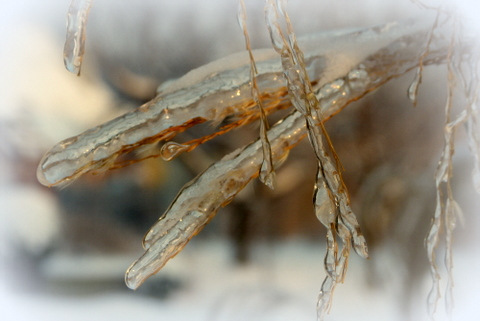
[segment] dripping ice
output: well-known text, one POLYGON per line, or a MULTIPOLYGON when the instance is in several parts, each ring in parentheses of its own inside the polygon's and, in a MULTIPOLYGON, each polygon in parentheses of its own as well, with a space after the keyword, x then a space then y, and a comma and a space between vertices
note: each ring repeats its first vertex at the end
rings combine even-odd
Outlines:
POLYGON ((260 180, 273 190, 276 183, 276 178, 273 164, 271 147, 267 133, 268 126, 269 128, 268 122, 263 104, 260 98, 260 91, 257 83, 257 75, 258 73, 255 61, 250 44, 250 40, 246 24, 247 20, 246 9, 244 1, 240 0, 239 3, 238 13, 237 15, 239 24, 244 34, 246 44, 246 48, 249 54, 250 63, 251 92, 254 102, 258 107, 260 114, 260 133, 259 135, 262 143, 263 153, 263 161, 260 170, 260 180))
POLYGON ((160 153, 161 157, 166 161, 170 161, 176 157, 181 153, 189 149, 189 147, 190 146, 181 144, 174 142, 166 142, 162 147, 160 153))
POLYGON ((86 28, 87 20, 91 5, 93 0, 72 0, 69 10, 67 20, 67 32, 64 50, 64 63, 67 70, 77 75, 80 75, 81 68, 85 47, 86 28))
MULTIPOLYGON (((351 210, 349 197, 341 175, 341 168, 333 146, 323 125, 324 119, 318 97, 314 95, 312 86, 306 70, 303 54, 299 48, 290 20, 283 6, 283 2, 276 3, 272 0, 268 0, 265 7, 267 25, 269 30, 273 47, 281 55, 282 65, 287 84, 290 99, 296 110, 304 116, 307 126, 308 136, 318 161, 317 176, 314 195, 315 214, 327 229, 327 252, 325 256, 325 268, 327 275, 322 285, 317 306, 319 319, 322 320, 325 314, 329 311, 332 301, 334 289, 338 283, 342 283, 345 276, 350 247, 352 242, 355 250, 360 256, 368 257, 366 242, 360 232, 360 228, 354 214, 351 210), (278 19, 280 15, 286 22, 286 32, 281 29, 278 19), (337 232, 343 243, 340 256, 338 252, 337 232), (327 147, 331 151, 333 157, 326 151, 327 147)), ((325 100, 330 99, 327 103, 332 106, 342 97, 347 97, 349 92, 344 80, 337 80, 320 90, 319 96, 325 100)))

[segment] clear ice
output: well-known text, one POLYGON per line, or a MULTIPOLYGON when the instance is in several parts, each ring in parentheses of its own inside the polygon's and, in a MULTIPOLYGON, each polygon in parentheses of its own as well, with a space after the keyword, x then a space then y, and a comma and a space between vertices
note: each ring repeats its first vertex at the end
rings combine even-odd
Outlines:
POLYGON ((78 75, 80 75, 81 68, 83 57, 85 50, 85 39, 87 18, 92 4, 92 0, 72 0, 67 17, 67 32, 64 50, 64 63, 67 70, 78 75))
POLYGON ((274 189, 276 182, 272 156, 271 148, 267 133, 268 126, 268 122, 263 104, 260 98, 260 91, 257 82, 257 75, 258 73, 255 61, 250 44, 250 40, 246 24, 247 18, 245 4, 243 0, 239 0, 238 19, 239 24, 244 34, 246 45, 246 50, 249 52, 250 64, 251 92, 254 102, 258 106, 260 114, 260 133, 259 135, 262 142, 263 154, 264 159, 260 169, 260 180, 272 189, 274 189))
MULTIPOLYGON (((324 119, 318 97, 313 93, 313 89, 306 70, 303 54, 299 47, 290 21, 282 2, 267 0, 265 11, 267 23, 273 46, 280 55, 291 102, 298 112, 305 118, 308 135, 318 161, 317 178, 314 195, 314 202, 315 212, 320 221, 327 229, 327 252, 325 258, 325 268, 327 275, 321 289, 318 301, 318 318, 323 319, 324 315, 330 308, 336 284, 343 282, 345 274, 351 241, 356 252, 364 258, 368 257, 366 241, 362 235, 356 218, 350 208, 350 202, 347 191, 341 176, 341 166, 323 124, 324 119), (338 244, 336 236, 337 232, 343 242, 341 256, 338 255, 338 244), (284 17, 286 24, 286 37, 280 26, 279 16, 284 17), (331 150, 333 157, 328 154, 326 146, 331 150)), ((333 96, 335 102, 342 97, 349 96, 350 88, 344 80, 336 80, 322 91, 321 99, 327 99, 333 96)))
MULTIPOLYGON (((450 31, 446 33, 449 43, 446 60, 448 85, 447 92, 447 97, 444 109, 445 114, 444 135, 444 148, 435 174, 436 196, 436 208, 428 235, 425 241, 429 260, 432 280, 432 287, 427 299, 429 315, 433 318, 438 302, 442 294, 440 287, 440 271, 436 264, 437 250, 438 245, 443 241, 445 246, 444 255, 444 260, 447 276, 447 282, 444 296, 446 312, 451 317, 453 306, 453 232, 456 226, 457 219, 462 217, 462 211, 459 205, 455 200, 451 184, 453 173, 453 164, 452 160, 455 153, 455 135, 461 124, 465 125, 468 137, 468 143, 474 159, 474 169, 472 174, 474 189, 480 194, 477 184, 480 161, 479 147, 480 143, 480 133, 478 129, 478 93, 480 88, 478 63, 479 59, 479 50, 474 45, 467 48, 461 34, 461 30, 456 17, 447 17, 447 21, 442 23, 450 25, 450 31), (465 97, 465 107, 454 115, 454 96, 459 93, 465 97), (444 236, 442 240, 442 232, 444 236)), ((430 45, 433 37, 433 33, 439 25, 440 8, 438 11, 437 19, 432 27, 428 43, 430 45)), ((422 57, 427 54, 428 50, 422 57)))
MULTIPOLYGON (((263 153, 262 142, 259 140, 226 156, 221 160, 213 164, 205 171, 182 189, 170 207, 146 235, 144 241, 145 254, 130 267, 126 275, 127 285, 132 288, 137 288, 150 276, 162 268, 167 261, 178 253, 186 244, 216 213, 219 208, 228 204, 239 191, 251 180, 259 175, 259 169, 263 161, 263 153)), ((347 70, 343 76, 335 77, 315 91, 323 117, 327 119, 336 114, 350 102, 359 99, 392 78, 397 77, 416 67, 419 52, 418 48, 426 36, 423 28, 408 37, 395 38, 382 48, 359 61, 351 70, 347 70), (391 63, 399 57, 404 58, 392 68, 391 63), (337 91, 348 92, 348 95, 337 95, 337 91)), ((295 111, 269 129, 268 136, 271 146, 274 165, 284 160, 291 148, 307 135, 307 130, 304 116, 299 112, 295 111)), ((329 255, 325 261, 334 277, 325 279, 322 293, 331 293, 336 282, 343 279, 346 269, 346 256, 351 244, 360 244, 355 250, 363 256, 368 255, 361 239, 350 240, 349 231, 356 225, 344 203, 343 205, 347 215, 337 222, 338 235, 344 240, 345 246, 339 258, 332 261, 329 255)), ((321 219, 331 220, 326 213, 321 213, 321 208, 328 209, 331 216, 336 210, 334 204, 323 205, 325 200, 331 201, 331 197, 320 195, 326 190, 318 186, 316 199, 318 214, 321 219)), ((445 60, 445 50, 435 50, 425 60, 425 65, 445 60)), ((334 229, 330 229, 332 242, 337 233, 334 229)))
MULTIPOLYGON (((37 176, 41 183, 48 186, 59 185, 66 183, 88 172, 99 172, 115 165, 115 160, 121 155, 135 150, 142 146, 172 139, 178 133, 186 130, 190 127, 203 122, 221 123, 228 115, 244 118, 258 110, 252 100, 251 91, 250 58, 248 52, 241 52, 203 66, 188 73, 160 92, 156 98, 135 110, 76 136, 60 142, 45 154, 38 167, 37 176)), ((321 33, 299 38, 299 47, 303 50, 307 73, 311 81, 316 83, 313 89, 318 91, 320 105, 336 104, 336 95, 329 92, 335 91, 339 84, 334 81, 354 70, 362 61, 396 40, 399 47, 410 40, 404 37, 422 32, 428 25, 428 19, 393 23, 362 30, 344 30, 321 33), (332 81, 332 86, 321 87, 332 81)), ((253 51, 258 72, 257 79, 266 110, 273 110, 286 103, 287 95, 281 62, 274 49, 262 49, 253 51)), ((392 71, 404 66, 392 65, 392 71)), ((356 76, 361 75, 364 71, 356 71, 356 76)), ((432 56, 439 53, 432 51, 432 56)), ((350 82, 361 82, 362 79, 350 82)))
POLYGON ((176 157, 181 153, 188 150, 190 146, 173 142, 166 142, 162 147, 160 152, 160 156, 166 161, 170 161, 176 157))
MULTIPOLYGON (((242 1, 238 18, 245 37, 247 50, 195 69, 161 90, 156 98, 136 110, 59 143, 46 153, 38 166, 37 177, 42 184, 49 186, 67 183, 88 172, 100 172, 121 164, 119 156, 165 142, 158 156, 170 160, 204 142, 237 127, 260 119, 260 139, 231 153, 212 165, 183 188, 167 210, 146 234, 143 243, 145 252, 128 270, 125 277, 127 286, 135 290, 149 277, 157 272, 189 242, 214 216, 220 207, 227 205, 251 180, 259 176, 269 187, 274 185, 274 168, 283 162, 291 149, 307 135, 318 159, 318 166, 313 202, 317 218, 327 228, 327 247, 324 265, 327 275, 322 284, 317 304, 319 320, 330 310, 334 288, 344 280, 351 248, 362 257, 368 257, 367 247, 354 214, 341 175, 342 168, 322 123, 338 113, 351 102, 359 99, 394 78, 416 69, 416 74, 407 94, 415 103, 423 66, 447 63, 451 80, 457 73, 458 83, 468 77, 471 81, 463 81, 467 103, 466 108, 452 119, 450 115, 453 88, 451 84, 446 105, 445 148, 436 173, 437 205, 426 244, 434 284, 428 301, 432 314, 441 293, 439 283, 440 274, 435 264, 436 251, 442 229, 446 227, 446 264, 449 275, 446 306, 450 310, 453 303, 451 292, 453 282, 451 240, 457 217, 461 210, 453 198, 450 183, 455 131, 460 124, 465 124, 469 135, 469 145, 476 160, 473 177, 476 188, 480 193, 480 158, 478 130, 478 57, 466 58, 453 49, 461 45, 435 32, 446 22, 438 23, 440 13, 364 29, 332 31, 296 38, 283 1, 266 0, 265 14, 274 49, 250 50, 245 11, 242 1), (181 144, 171 141, 178 134, 200 123, 220 124, 228 119, 228 123, 210 135, 181 144), (266 118, 267 114, 293 106, 292 112, 268 129, 266 118), (280 26, 280 17, 284 19, 285 33, 280 26)), ((74 1, 69 12, 65 62, 68 69, 79 74, 84 50, 85 25, 91 1, 74 1)))

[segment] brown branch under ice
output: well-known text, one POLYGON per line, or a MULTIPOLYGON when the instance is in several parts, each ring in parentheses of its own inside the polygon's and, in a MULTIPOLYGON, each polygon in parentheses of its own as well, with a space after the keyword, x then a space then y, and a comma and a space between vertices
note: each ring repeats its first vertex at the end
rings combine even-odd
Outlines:
MULTIPOLYGON (((242 149, 235 151, 212 165, 204 172, 183 188, 169 208, 147 234, 144 240, 145 254, 130 267, 126 274, 126 282, 128 286, 135 289, 149 277, 159 271, 169 259, 176 255, 187 243, 216 213, 219 208, 229 203, 238 192, 252 179, 258 176, 258 171, 263 160, 262 143, 258 141, 242 149)), ((343 76, 324 85, 315 91, 324 118, 327 119, 337 113, 349 103, 362 97, 391 79, 399 76, 416 67, 429 29, 424 29, 393 41, 362 61, 343 76)), ((296 111, 273 126, 268 132, 268 137, 271 143, 272 153, 274 163, 279 163, 285 158, 292 147, 307 134, 304 117, 296 111)), ((444 62, 448 46, 441 38, 436 40, 424 61, 425 65, 444 62)))

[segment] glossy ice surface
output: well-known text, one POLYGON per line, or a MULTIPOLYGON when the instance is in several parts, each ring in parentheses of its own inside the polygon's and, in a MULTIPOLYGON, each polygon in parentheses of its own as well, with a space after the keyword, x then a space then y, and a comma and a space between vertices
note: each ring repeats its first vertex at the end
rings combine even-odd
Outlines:
MULTIPOLYGON (((318 299, 319 320, 329 311, 333 290, 344 279, 351 247, 362 257, 368 257, 367 245, 351 208, 347 190, 341 175, 341 167, 322 123, 353 101, 357 100, 390 80, 416 68, 417 72, 407 94, 415 103, 424 65, 447 63, 451 75, 462 74, 461 66, 455 66, 456 48, 461 46, 447 29, 440 32, 440 25, 449 23, 449 17, 440 17, 440 13, 363 29, 326 32, 297 39, 282 2, 266 1, 266 19, 274 49, 248 50, 205 65, 188 73, 159 92, 155 99, 131 112, 57 144, 44 156, 38 168, 37 177, 42 184, 49 186, 67 183, 88 172, 99 172, 118 165, 118 157, 142 147, 165 141, 160 154, 163 159, 170 160, 198 145, 203 140, 180 144, 170 140, 178 133, 203 122, 221 123, 230 116, 242 120, 219 129, 220 133, 258 119, 262 122, 259 140, 235 151, 212 165, 183 188, 167 210, 145 236, 143 244, 146 252, 128 270, 125 277, 127 285, 134 289, 140 286, 147 278, 156 273, 174 256, 211 220, 221 206, 225 206, 256 176, 273 188, 274 168, 288 156, 291 148, 307 135, 319 162, 313 201, 317 218, 327 229, 327 251, 324 263, 327 274, 318 299), (293 105, 295 110, 267 131, 265 115, 293 105), (286 29, 282 30, 279 19, 285 19, 286 29)), ((476 91, 478 83, 474 75, 474 86, 466 86, 466 94, 469 105, 454 120, 450 119, 452 93, 449 93, 446 109, 445 148, 437 173, 438 205, 427 241, 427 251, 431 262, 434 285, 429 301, 430 308, 434 310, 439 297, 439 278, 435 263, 435 255, 441 229, 446 226, 446 260, 450 284, 452 279, 451 234, 460 209, 450 193, 451 159, 453 152, 453 133, 459 124, 467 123, 472 149, 478 161, 478 142, 476 136, 476 91), (444 189, 448 191, 446 198, 440 191, 444 189)), ((72 54, 67 54, 66 67, 79 73, 83 46, 72 54)), ((88 1, 73 6, 84 16, 76 16, 79 28, 83 30, 89 5, 88 1)), ((239 19, 249 49, 246 18, 241 11, 239 19)), ((83 37, 80 32, 71 34, 82 44, 83 37)), ((478 163, 474 180, 479 181, 478 163)), ((213 139, 218 132, 202 140, 213 139)))

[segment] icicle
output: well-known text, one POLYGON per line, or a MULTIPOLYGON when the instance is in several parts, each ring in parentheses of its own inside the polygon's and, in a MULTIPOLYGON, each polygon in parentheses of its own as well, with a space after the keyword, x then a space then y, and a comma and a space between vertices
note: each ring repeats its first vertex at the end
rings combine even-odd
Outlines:
POLYGON ((447 314, 451 315, 453 307, 453 253, 452 249, 453 233, 456 226, 457 217, 461 217, 462 212, 458 204, 454 199, 451 183, 453 165, 452 160, 455 150, 455 132, 460 125, 466 123, 469 140, 469 145, 478 167, 479 151, 478 133, 471 133, 472 128, 476 127, 476 113, 475 107, 478 93, 478 69, 474 68, 469 70, 470 78, 470 83, 467 85, 466 76, 462 71, 461 65, 466 61, 472 67, 472 52, 464 52, 456 38, 461 34, 456 28, 456 19, 453 18, 453 30, 447 58, 448 76, 448 92, 445 107, 444 148, 435 175, 435 182, 437 193, 436 208, 432 224, 426 242, 427 252, 431 268, 432 288, 428 297, 428 313, 433 317, 441 294, 440 285, 440 275, 436 260, 436 253, 442 230, 445 230, 445 249, 444 260, 447 273, 447 284, 445 292, 445 303, 447 314), (453 108, 454 92, 458 84, 458 80, 463 81, 467 103, 464 110, 460 112, 452 119, 451 113, 453 108))
MULTIPOLYGON (((289 18, 284 7, 285 2, 267 0, 265 9, 267 24, 274 48, 281 56, 284 72, 287 82, 289 95, 293 105, 305 117, 310 141, 318 160, 317 182, 315 188, 314 202, 316 215, 327 229, 327 252, 325 258, 325 268, 327 275, 319 295, 318 306, 318 316, 321 321, 324 315, 330 308, 332 301, 332 294, 336 285, 342 282, 345 276, 351 242, 353 235, 354 248, 361 257, 368 257, 366 242, 360 231, 359 225, 349 205, 350 201, 341 174, 341 166, 323 124, 324 119, 318 98, 313 93, 313 89, 307 73, 303 54, 299 47, 289 18), (284 36, 278 21, 278 10, 285 19, 288 38, 284 36), (341 258, 338 258, 338 246, 335 235, 338 229, 343 243, 341 258), (329 147, 333 155, 333 161, 326 151, 325 144, 329 147), (330 202, 326 201, 328 196, 330 202)), ((335 102, 343 96, 349 96, 349 89, 344 80, 338 80, 335 85, 324 88, 324 98, 336 97, 330 102, 335 102), (335 90, 328 92, 327 88, 335 90)))
POLYGON ((262 142, 264 159, 260 169, 260 180, 272 189, 273 189, 276 184, 275 174, 273 165, 271 147, 267 136, 268 122, 263 104, 260 98, 260 91, 257 82, 257 75, 258 73, 255 61, 250 44, 250 41, 246 24, 247 17, 245 5, 243 0, 239 1, 238 15, 237 15, 239 24, 244 34, 246 44, 246 48, 249 54, 250 62, 251 91, 254 102, 258 106, 260 113, 260 138, 262 142))
POLYGON ((429 233, 426 239, 425 243, 427 251, 427 257, 430 263, 430 269, 432 280, 432 287, 428 295, 427 300, 428 313, 432 316, 435 312, 437 303, 440 296, 440 289, 439 284, 440 280, 440 276, 437 268, 435 250, 438 243, 439 235, 440 235, 442 222, 441 221, 441 205, 439 202, 439 198, 440 196, 437 192, 437 202, 436 209, 429 233))
POLYGON ((417 98, 418 88, 421 82, 422 78, 422 68, 418 67, 416 70, 415 78, 414 79, 410 85, 408 89, 408 98, 412 101, 414 106, 416 106, 417 102, 417 98))
POLYGON ((445 256, 445 265, 448 272, 447 284, 445 296, 447 314, 451 317, 453 309, 454 304, 453 289, 454 285, 453 270, 453 251, 452 247, 453 243, 453 232, 456 226, 456 222, 457 218, 462 216, 462 212, 460 207, 456 201, 451 198, 448 198, 445 205, 445 227, 446 232, 445 239, 446 243, 445 256))
POLYGON ((80 76, 81 67, 85 48, 85 38, 87 18, 92 4, 92 0, 72 0, 70 6, 67 18, 67 32, 64 50, 64 63, 67 70, 80 76))
MULTIPOLYGON (((428 55, 430 45, 433 39, 433 34, 438 25, 440 15, 441 11, 437 8, 437 15, 434 23, 433 24, 429 34, 428 40, 426 44, 425 49, 419 59, 418 65, 414 79, 410 85, 407 93, 409 98, 413 103, 414 107, 416 106, 417 102, 418 88, 421 83, 422 79, 423 67, 424 67, 423 62, 424 58, 428 55)), ((416 1, 417 5, 423 6, 422 2, 416 1)))

